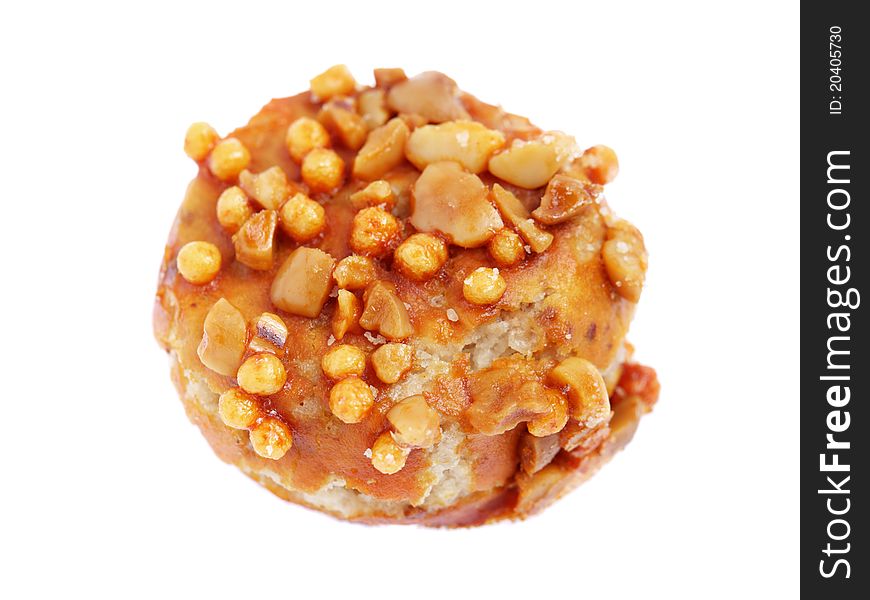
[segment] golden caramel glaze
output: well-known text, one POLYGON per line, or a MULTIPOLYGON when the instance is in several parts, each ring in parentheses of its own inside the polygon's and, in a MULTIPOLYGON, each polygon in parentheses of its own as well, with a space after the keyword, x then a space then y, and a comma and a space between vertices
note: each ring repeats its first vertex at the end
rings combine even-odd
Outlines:
MULTIPOLYGON (((447 261, 427 278, 407 277, 408 269, 393 268, 392 253, 401 242, 417 232, 411 223, 414 185, 421 172, 407 158, 376 179, 388 182, 394 195, 380 206, 399 221, 399 232, 377 252, 366 252, 374 265, 367 288, 392 290, 405 308, 413 333, 404 339, 385 339, 356 325, 347 325, 339 343, 333 336, 338 290, 334 284, 322 308, 312 317, 285 311, 273 304, 269 293, 276 275, 292 251, 302 247, 321 249, 337 263, 352 254, 354 217, 367 207, 359 194, 372 180, 353 177, 356 141, 350 144, 334 131, 337 123, 328 123, 332 138, 311 147, 329 146, 345 164, 343 183, 333 190, 305 185, 301 170, 305 150, 290 156, 288 128, 302 117, 319 122, 325 98, 353 96, 353 81, 341 70, 318 82, 321 96, 306 93, 271 101, 245 126, 224 137, 238 140, 251 155, 246 170, 254 175, 278 166, 286 175, 291 188, 321 205, 325 222, 315 237, 299 242, 280 227, 274 237, 272 267, 254 269, 237 260, 231 231, 219 221, 218 197, 237 183, 224 169, 215 175, 204 150, 194 152, 200 168, 187 190, 165 248, 154 312, 154 334, 170 355, 173 377, 188 414, 222 460, 233 464, 282 498, 328 512, 309 498, 338 478, 356 494, 400 506, 401 517, 374 509, 358 514, 334 514, 363 522, 407 522, 438 526, 469 526, 501 518, 521 518, 538 511, 586 478, 630 439, 642 413, 650 409, 659 392, 654 370, 638 366, 625 369, 627 391, 617 386, 611 398, 612 419, 573 450, 561 450, 551 462, 530 476, 520 470, 519 443, 526 430, 525 421, 495 436, 479 432, 467 416, 475 381, 485 370, 472 364, 468 340, 482 327, 508 315, 530 311, 535 342, 516 371, 520 382, 534 382, 538 388, 555 389, 547 374, 567 357, 581 357, 603 372, 619 366, 636 298, 614 285, 601 251, 617 224, 602 195, 594 196, 557 224, 534 224, 553 236, 552 244, 535 249, 526 246, 523 258, 510 266, 496 262, 485 244, 469 249, 448 243, 447 261), (457 425, 465 437, 459 450, 470 467, 471 489, 449 507, 430 510, 419 507, 432 483, 433 454, 419 447, 410 451, 404 467, 389 476, 372 467, 371 449, 376 439, 391 428, 386 415, 399 399, 392 392, 399 383, 383 383, 370 357, 386 341, 422 348, 453 348, 448 373, 438 373, 423 393, 429 406, 440 414, 442 426, 457 425), (226 426, 218 411, 218 396, 240 385, 233 374, 222 375, 204 366, 197 353, 208 312, 223 297, 249 322, 242 362, 270 347, 257 340, 257 319, 267 312, 286 324, 286 340, 275 352, 286 372, 286 381, 275 394, 257 396, 260 413, 287 425, 293 442, 277 460, 261 456, 251 446, 248 431, 226 426), (322 372, 323 356, 338 343, 358 348, 368 359, 360 377, 374 391, 375 404, 359 423, 345 423, 330 412, 329 397, 336 380, 322 372), (208 242, 220 251, 220 271, 211 280, 199 284, 186 280, 178 270, 178 250, 191 242, 208 242), (497 269, 505 289, 488 303, 469 303, 464 283, 478 268, 497 269)), ((536 140, 545 134, 526 120, 457 90, 449 112, 481 124, 509 149, 514 141, 536 140)), ((475 174, 491 193, 494 183, 514 195, 529 214, 539 207, 546 186, 526 190, 484 171, 475 174)), ((392 94, 393 103, 374 107, 391 118, 400 118, 412 131, 428 122, 418 115, 396 114, 396 106, 414 106, 413 85, 392 94)), ((584 180, 581 151, 563 163, 563 172, 584 180)), ((443 90, 451 85, 428 74, 425 84, 443 90)), ((367 298, 363 289, 348 287, 364 310, 367 298)), ((466 158, 479 172, 489 156, 466 158)), ((386 101, 387 93, 367 98, 364 109, 372 111, 371 102, 386 101)), ((403 83, 399 77, 385 79, 384 92, 403 83)), ((604 181, 599 160, 589 181, 604 181)), ((520 354, 494 364, 518 364, 520 354)), ((540 416, 542 408, 534 408, 527 414, 540 416)), ((449 241, 439 231, 425 232, 449 241)), ((505 227, 514 223, 502 213, 505 227)), ((639 233, 631 239, 643 246, 639 233)), ((380 117, 373 126, 386 127, 380 117)), ((357 95, 371 88, 356 87, 357 95)))

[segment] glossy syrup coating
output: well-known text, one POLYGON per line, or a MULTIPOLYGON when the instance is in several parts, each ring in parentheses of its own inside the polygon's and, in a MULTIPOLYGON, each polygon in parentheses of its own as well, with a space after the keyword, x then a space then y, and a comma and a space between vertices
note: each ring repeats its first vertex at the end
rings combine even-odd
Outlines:
POLYGON ((618 388, 587 429, 575 418, 566 424, 566 406, 580 415, 571 377, 557 377, 576 356, 592 369, 618 380, 624 358, 623 343, 643 282, 647 256, 638 230, 614 218, 598 188, 616 175, 615 153, 599 145, 584 155, 565 134, 541 131, 525 120, 461 92, 449 78, 433 72, 408 80, 399 70, 378 71, 379 87, 360 86, 340 67, 313 81, 312 92, 271 101, 246 125, 219 141, 201 124, 193 153, 200 170, 189 186, 165 250, 154 313, 155 335, 172 357, 172 374, 188 413, 223 460, 233 463, 281 497, 350 519, 462 526, 533 513, 578 483, 628 441, 641 414, 651 408, 658 390, 654 372, 631 370, 631 395, 618 388), (425 371, 419 360, 442 348, 447 371, 426 380, 413 410, 391 414, 423 415, 441 425, 411 447, 396 445, 396 426, 387 418, 392 408, 415 392, 401 394, 403 384, 425 371), (516 322, 533 340, 523 355, 507 353, 490 364, 474 364, 468 341, 492 324, 526 313, 529 319, 516 322), (429 509, 425 503, 449 428, 468 478, 467 488, 455 500, 429 509), (220 253, 220 271, 204 285, 189 282, 177 270, 178 251, 190 242, 208 242, 220 253), (371 503, 352 513, 339 512, 313 498, 335 481, 371 503), (560 192, 551 206, 541 207, 553 177, 568 177, 578 193, 560 192), (542 439, 570 431, 575 448, 553 450, 553 442, 526 442, 527 429, 542 439), (201 360, 204 325, 214 306, 209 345, 201 360), (361 122, 370 130, 360 144, 349 130, 361 122), (521 467, 520 448, 535 460, 533 474, 521 467), (241 385, 251 395, 226 395, 241 385), (502 390, 500 398, 490 398, 486 389, 502 390), (360 120, 340 112, 356 110, 360 120))

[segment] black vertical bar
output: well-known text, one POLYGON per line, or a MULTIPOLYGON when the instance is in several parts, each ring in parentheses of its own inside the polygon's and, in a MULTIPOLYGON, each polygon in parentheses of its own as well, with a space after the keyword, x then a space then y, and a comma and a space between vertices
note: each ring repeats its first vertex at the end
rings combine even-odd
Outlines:
POLYGON ((866 467, 870 431, 867 405, 870 401, 870 335, 867 328, 868 274, 867 238, 870 234, 870 193, 868 164, 870 101, 867 94, 870 65, 867 50, 870 26, 863 3, 814 1, 802 3, 801 40, 801 303, 801 588, 808 598, 870 598, 870 559, 867 552, 868 472, 866 467))

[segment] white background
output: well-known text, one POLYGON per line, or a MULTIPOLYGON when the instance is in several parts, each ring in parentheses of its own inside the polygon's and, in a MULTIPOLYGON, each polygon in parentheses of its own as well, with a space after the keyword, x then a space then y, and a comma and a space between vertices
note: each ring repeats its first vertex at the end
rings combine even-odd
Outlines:
POLYGON ((732 2, 715 9, 701 2, 498 2, 304 3, 236 3, 56 3, 4 3, 0 16, 2 210, 2 489, 0 493, 0 597, 48 597, 332 597, 675 598, 796 597, 798 572, 798 149, 798 3, 732 2), (194 166, 180 149, 187 124, 204 119, 224 133, 243 123, 271 98, 303 91, 312 75, 344 61, 363 83, 377 66, 443 70, 479 97, 576 136, 581 145, 606 143, 618 151, 622 172, 607 194, 612 206, 644 231, 652 260, 647 285, 631 333, 638 359, 657 367, 664 388, 660 402, 627 449, 585 486, 529 522, 455 531, 350 525, 279 501, 218 460, 184 414, 169 380, 166 357, 150 336, 152 299, 164 241, 194 166))

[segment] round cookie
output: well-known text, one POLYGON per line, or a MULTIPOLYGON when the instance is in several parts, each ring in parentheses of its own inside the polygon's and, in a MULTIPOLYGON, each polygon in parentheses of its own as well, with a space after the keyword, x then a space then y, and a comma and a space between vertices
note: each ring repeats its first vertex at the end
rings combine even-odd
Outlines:
POLYGON ((540 130, 526 120, 461 92, 450 78, 433 71, 408 79, 400 69, 377 69, 373 87, 359 85, 342 65, 313 78, 309 92, 270 102, 246 125, 223 139, 205 123, 190 127, 184 149, 200 166, 189 187, 165 249, 154 313, 155 336, 170 355, 172 377, 187 412, 219 456, 283 498, 346 519, 368 522, 404 522, 440 526, 464 526, 533 514, 581 482, 630 440, 641 416, 656 402, 659 387, 653 370, 630 362, 631 348, 624 339, 642 288, 647 259, 642 237, 633 226, 613 216, 602 191, 618 170, 615 153, 602 145, 582 151, 568 135, 540 130))

